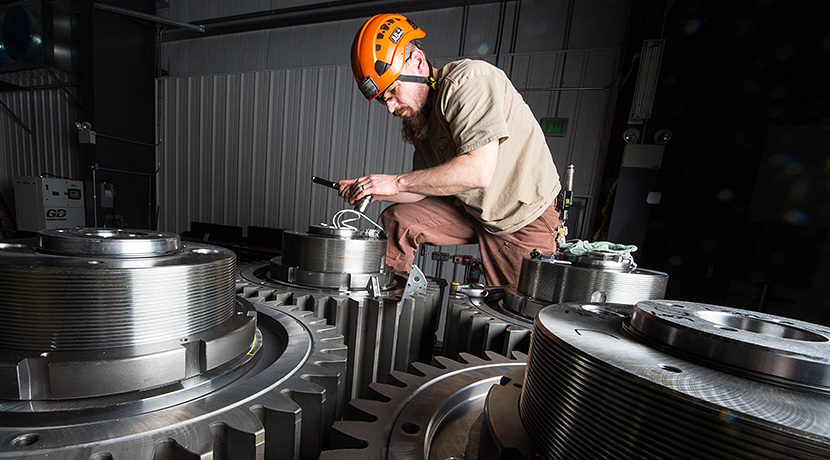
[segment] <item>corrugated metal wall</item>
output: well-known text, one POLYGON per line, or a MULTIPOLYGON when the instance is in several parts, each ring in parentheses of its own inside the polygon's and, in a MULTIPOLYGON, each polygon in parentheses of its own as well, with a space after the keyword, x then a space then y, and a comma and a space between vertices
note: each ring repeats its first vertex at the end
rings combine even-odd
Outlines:
MULTIPOLYGON (((0 192, 10 207, 14 208, 13 185, 15 176, 35 176, 47 174, 79 180, 80 158, 75 123, 78 119, 78 111, 69 101, 67 94, 60 88, 26 91, 0 92, 0 145, 2 149, 0 175, 0 192)), ((69 93, 77 98, 77 88, 68 88, 69 93)))
MULTIPOLYGON (((250 225, 303 230, 310 224, 327 220, 345 205, 334 191, 310 182, 312 174, 334 180, 374 173, 396 173, 410 170, 412 147, 400 141, 398 121, 377 104, 368 104, 356 88, 348 66, 312 68, 158 79, 159 136, 163 141, 160 151, 159 198, 159 229, 176 232, 187 230, 192 220, 245 227, 250 225)), ((618 51, 614 49, 591 50, 506 56, 500 66, 511 69, 517 88, 533 88, 524 95, 537 117, 554 116, 573 119, 568 137, 548 138, 557 165, 562 171, 569 162, 577 165, 577 187, 592 206, 596 201, 595 190, 607 113, 614 101, 612 89, 555 90, 560 84, 559 75, 567 75, 566 87, 602 88, 612 83, 618 51)), ((367 214, 376 219, 384 204, 372 204, 367 214)))

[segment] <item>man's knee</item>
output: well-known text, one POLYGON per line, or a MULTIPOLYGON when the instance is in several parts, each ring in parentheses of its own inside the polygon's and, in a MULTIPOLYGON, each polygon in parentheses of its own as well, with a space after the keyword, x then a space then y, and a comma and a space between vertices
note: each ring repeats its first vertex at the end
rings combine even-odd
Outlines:
POLYGON ((393 227, 396 227, 398 222, 400 218, 398 210, 401 204, 393 204, 382 211, 378 219, 378 223, 380 226, 388 231, 393 227))

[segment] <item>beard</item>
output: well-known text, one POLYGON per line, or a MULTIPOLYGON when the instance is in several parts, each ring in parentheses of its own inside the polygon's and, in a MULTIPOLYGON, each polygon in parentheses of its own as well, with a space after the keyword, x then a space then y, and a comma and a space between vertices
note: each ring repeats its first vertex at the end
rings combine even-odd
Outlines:
POLYGON ((429 94, 430 88, 425 85, 418 85, 417 92, 413 98, 414 106, 403 105, 395 110, 395 115, 402 119, 401 134, 404 141, 413 145, 426 139, 429 125, 428 121, 431 113, 433 104, 429 94))
POLYGON ((428 116, 430 107, 425 107, 420 110, 415 111, 408 107, 403 107, 396 111, 396 116, 398 111, 404 111, 408 109, 411 113, 406 116, 397 115, 402 117, 401 134, 404 141, 413 145, 426 139, 429 125, 428 120, 428 116))

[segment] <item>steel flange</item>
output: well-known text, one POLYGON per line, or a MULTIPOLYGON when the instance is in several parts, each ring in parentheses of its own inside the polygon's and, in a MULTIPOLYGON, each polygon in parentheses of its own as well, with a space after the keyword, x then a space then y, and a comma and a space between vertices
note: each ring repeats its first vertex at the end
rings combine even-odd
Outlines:
MULTIPOLYGON (((804 458, 824 458, 830 454, 830 397, 823 391, 810 391, 801 386, 786 384, 776 377, 775 383, 725 371, 721 365, 716 368, 697 360, 687 360, 688 354, 669 353, 674 347, 654 347, 672 335, 654 333, 646 344, 634 338, 623 325, 630 320, 642 330, 652 320, 632 319, 633 305, 627 312, 616 310, 601 314, 603 310, 581 304, 560 304, 543 309, 535 320, 533 337, 519 409, 525 427, 546 458, 555 459, 592 458, 649 459, 747 458, 751 459, 804 458)), ((732 346, 748 350, 764 335, 773 336, 765 345, 786 355, 786 347, 777 348, 788 340, 780 336, 782 318, 756 317, 752 313, 723 307, 672 301, 652 301, 643 304, 641 311, 658 311, 657 306, 680 306, 703 320, 700 329, 712 327, 711 323, 737 325, 719 316, 726 312, 730 318, 752 318, 747 324, 760 319, 769 329, 748 326, 732 337, 732 346), (701 312, 718 312, 713 317, 701 312)), ((793 325, 799 329, 819 334, 813 326, 793 325)), ((744 358, 751 361, 761 356, 747 353, 744 358)), ((792 332, 801 338, 816 336, 792 332)))
POLYGON ((346 351, 340 335, 323 321, 301 311, 282 312, 279 305, 236 297, 234 288, 235 258, 230 251, 206 245, 180 243, 177 236, 137 230, 77 229, 42 233, 37 242, 0 243, 0 312, 5 333, 1 340, 0 458, 32 459, 46 457, 64 459, 268 458, 313 459, 327 444, 330 424, 343 412, 346 351))
POLYGON ((395 384, 371 384, 375 398, 350 401, 345 421, 335 422, 332 433, 332 450, 321 452, 320 460, 354 459, 392 459, 463 458, 470 442, 476 442, 477 430, 473 429, 482 412, 488 391, 507 373, 524 368, 526 356, 517 354, 517 359, 508 359, 493 353, 487 353, 489 361, 466 354, 461 354, 462 362, 442 357, 436 358, 435 366, 419 363, 413 363, 413 373, 392 372, 395 384))

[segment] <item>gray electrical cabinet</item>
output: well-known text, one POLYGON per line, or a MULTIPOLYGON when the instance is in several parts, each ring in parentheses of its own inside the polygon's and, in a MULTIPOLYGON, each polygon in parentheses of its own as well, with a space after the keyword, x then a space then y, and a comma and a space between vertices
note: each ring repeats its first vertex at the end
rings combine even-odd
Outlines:
POLYGON ((14 186, 17 224, 18 230, 34 232, 45 229, 62 228, 73 228, 86 225, 83 182, 59 178, 39 177, 26 177, 16 176, 14 186))

